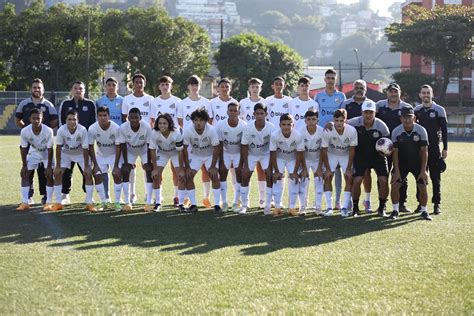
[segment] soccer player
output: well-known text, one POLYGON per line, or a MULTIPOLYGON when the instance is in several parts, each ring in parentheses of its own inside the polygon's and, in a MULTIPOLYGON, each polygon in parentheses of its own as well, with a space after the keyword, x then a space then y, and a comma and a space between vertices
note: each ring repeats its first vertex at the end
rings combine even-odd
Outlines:
MULTIPOLYGON (((264 208, 264 214, 267 215, 271 214, 272 186, 273 186, 271 177, 272 169, 270 162, 270 137, 275 128, 273 124, 266 120, 267 114, 267 107, 261 103, 257 103, 254 107, 254 114, 255 120, 248 123, 244 129, 242 137, 241 148, 242 175, 241 190, 241 202, 243 207, 248 205, 249 195, 249 183, 253 172, 257 163, 259 163, 265 171, 266 177, 266 196, 264 208)), ((247 209, 241 209, 241 212, 247 209)))
POLYGON ((273 192, 275 207, 272 212, 272 216, 278 216, 282 214, 281 200, 283 191, 282 180, 285 170, 288 172, 290 178, 288 187, 289 205, 288 213, 291 217, 300 214, 296 208, 296 201, 298 196, 299 186, 299 175, 298 171, 300 166, 301 161, 304 157, 305 148, 303 139, 300 133, 294 129, 294 121, 291 114, 283 114, 280 118, 280 128, 273 132, 270 139, 270 163, 273 169, 273 173, 272 177, 274 181, 273 188, 273 192))
MULTIPOLYGON (((260 96, 262 89, 262 80, 256 78, 252 78, 248 80, 248 89, 249 95, 247 98, 240 100, 241 115, 242 119, 248 123, 255 120, 254 114, 254 106, 258 103, 265 104, 265 99, 260 96)), ((256 167, 258 183, 259 199, 259 207, 264 208, 265 201, 266 179, 266 174, 259 162, 256 167)))
POLYGON ((309 89, 311 84, 311 80, 307 77, 303 77, 298 80, 298 96, 292 99, 289 104, 289 114, 293 115, 295 127, 298 130, 302 129, 305 125, 305 115, 308 110, 313 109, 317 112, 319 111, 319 106, 317 102, 310 98, 309 93, 309 89))
POLYGON ((216 126, 219 122, 227 119, 228 115, 228 110, 227 106, 231 103, 238 103, 235 99, 230 96, 230 92, 232 87, 231 81, 227 78, 221 78, 218 83, 219 95, 210 101, 213 117, 213 125, 216 126))
MULTIPOLYGON (((396 83, 390 83, 386 89, 387 99, 381 100, 376 103, 376 117, 382 120, 386 124, 389 129, 390 133, 398 126, 401 124, 401 109, 404 107, 411 107, 411 105, 401 100, 401 91, 400 86, 396 83)), ((400 189, 399 212, 412 212, 405 205, 407 197, 407 182, 404 182, 400 189)), ((392 170, 392 155, 387 157, 388 168, 389 172, 392 170)))
POLYGON ((359 216, 359 208, 360 186, 367 171, 374 169, 377 175, 378 180, 379 202, 379 206, 377 210, 379 216, 384 217, 385 213, 384 210, 389 191, 388 184, 388 172, 387 159, 376 151, 376 144, 377 140, 383 137, 390 137, 389 129, 383 121, 375 117, 376 106, 374 102, 368 100, 363 103, 361 108, 362 112, 362 116, 356 117, 351 119, 346 122, 357 129, 358 144, 355 150, 353 179, 352 186, 353 216, 359 216))
POLYGON ((151 132, 150 124, 141 118, 141 110, 137 108, 131 108, 127 116, 128 121, 124 123, 120 126, 119 137, 122 150, 120 151, 123 158, 123 163, 121 167, 122 175, 122 182, 125 199, 125 204, 122 208, 122 212, 131 212, 133 209, 132 205, 131 192, 130 173, 135 167, 137 158, 140 157, 140 159, 145 171, 146 181, 146 203, 144 209, 145 211, 149 212, 153 211, 154 207, 151 203, 152 195, 152 181, 151 177, 152 165, 150 162, 149 156, 148 143, 151 132))
MULTIPOLYGON (((328 69, 325 73, 325 90, 316 94, 315 101, 319 104, 318 125, 324 128, 328 122, 332 121, 334 113, 337 109, 341 108, 341 104, 346 100, 346 96, 341 92, 336 89, 337 73, 334 69, 328 69)), ((336 200, 336 209, 340 209, 340 198, 342 187, 342 174, 340 168, 337 168, 334 175, 335 180, 336 200)))
MULTIPOLYGON (((49 127, 42 123, 43 117, 43 112, 36 108, 32 108, 28 113, 30 124, 21 130, 21 139, 20 150, 22 162, 22 168, 20 173, 21 177, 21 189, 22 203, 18 206, 17 211, 28 211, 30 207, 28 202, 32 176, 33 171, 38 168, 41 163, 46 167, 45 171, 46 185, 46 200, 42 210, 47 211, 51 210, 51 204, 53 192, 53 179, 52 175, 53 161, 53 130, 49 127)), ((61 198, 61 194, 59 191, 59 201, 61 198)))
MULTIPOLYGON (((54 171, 54 190, 57 201, 50 209, 54 211, 62 210, 63 206, 58 198, 61 194, 63 176, 66 170, 72 168, 73 163, 77 163, 81 170, 85 170, 86 167, 89 168, 89 146, 87 129, 79 123, 79 115, 77 111, 73 109, 66 114, 66 124, 61 126, 57 131, 56 142, 56 165, 54 171)), ((95 208, 92 202, 92 193, 93 183, 91 182, 89 177, 84 177, 86 192, 86 210, 90 211, 95 208)))
POLYGON ((221 213, 220 200, 221 191, 220 189, 219 174, 217 166, 219 159, 219 147, 220 143, 215 127, 209 124, 209 115, 206 109, 199 108, 191 114, 191 118, 193 125, 187 126, 184 130, 183 140, 185 151, 185 156, 184 160, 185 164, 187 181, 186 185, 187 193, 191 203, 189 211, 193 213, 198 211, 196 204, 194 178, 199 169, 204 167, 208 172, 211 178, 214 198, 214 210, 216 214, 221 213), (190 149, 188 152, 188 146, 190 149))
POLYGON ((278 76, 272 79, 271 87, 274 93, 274 94, 270 96, 265 99, 265 103, 268 109, 268 115, 267 119, 275 126, 279 126, 280 122, 280 117, 284 114, 289 113, 289 104, 292 99, 288 96, 282 94, 285 88, 285 81, 282 77, 278 76))
POLYGON ((332 203, 332 177, 337 167, 339 167, 344 171, 345 184, 343 205, 341 209, 341 216, 346 217, 349 215, 348 209, 351 201, 351 193, 352 171, 353 162, 355 154, 355 148, 358 144, 357 139, 357 132, 355 128, 345 123, 347 114, 346 109, 339 109, 334 112, 334 127, 330 130, 325 130, 322 141, 322 149, 321 154, 325 168, 324 192, 326 199, 328 209, 323 216, 333 216, 332 203))
POLYGON ((433 91, 431 86, 427 85, 423 85, 419 95, 423 103, 415 107, 414 111, 417 123, 426 129, 428 136, 429 145, 428 146, 428 165, 429 173, 432 183, 432 192, 433 190, 432 202, 434 205, 434 214, 437 215, 441 213, 441 178, 440 159, 447 159, 448 144, 447 121, 446 112, 444 108, 433 101, 433 91), (440 149, 439 142, 439 133, 441 135, 443 146, 442 152, 440 149))
MULTIPOLYGON (((178 114, 177 114, 179 125, 185 130, 189 126, 193 125, 191 116, 194 111, 199 108, 203 108, 207 110, 209 118, 209 123, 212 123, 212 108, 209 100, 199 94, 202 82, 202 80, 196 75, 191 75, 187 81, 188 97, 182 100, 178 105, 178 114)), ((206 208, 211 208, 211 204, 209 198, 211 185, 209 175, 204 167, 201 170, 201 177, 204 188, 203 192, 204 198, 202 202, 206 208)))
POLYGON ((421 206, 421 217, 426 220, 432 220, 427 211, 427 189, 428 177, 426 172, 427 168, 428 152, 427 148, 428 144, 428 136, 426 130, 420 125, 415 122, 414 110, 410 107, 406 107, 401 109, 402 120, 402 124, 393 130, 392 135, 392 141, 394 145, 394 150, 392 154, 393 163, 393 167, 391 185, 391 197, 393 205, 393 210, 390 216, 391 219, 397 219, 399 215, 399 190, 402 183, 409 173, 414 174, 419 192, 419 202, 421 206))
POLYGON ((236 171, 236 183, 234 189, 234 197, 232 207, 233 210, 245 213, 247 209, 247 205, 243 206, 239 211, 238 204, 240 197, 241 173, 240 162, 241 142, 244 128, 246 125, 245 121, 244 121, 239 118, 240 112, 239 104, 236 102, 232 102, 227 105, 227 118, 219 122, 216 127, 220 143, 221 151, 221 159, 219 169, 222 206, 223 211, 227 211, 228 206, 227 199, 227 176, 230 168, 233 167, 236 171))
MULTIPOLYGON (((105 194, 105 189, 102 182, 105 177, 104 174, 108 174, 109 170, 113 170, 116 156, 116 142, 119 137, 119 125, 110 119, 110 108, 106 106, 99 106, 97 112, 98 121, 89 127, 88 133, 89 147, 89 153, 92 161, 93 167, 91 171, 89 182, 94 181, 96 189, 101 201, 95 208, 91 208, 90 211, 102 210, 106 207, 107 197, 105 194), (96 151, 93 144, 97 144, 97 149, 96 151)), ((114 187, 115 195, 114 206, 115 210, 120 211, 121 179, 115 176, 114 179, 114 187)))
POLYGON ((305 215, 307 202, 309 182, 309 176, 308 172, 311 171, 314 176, 314 183, 315 197, 314 210, 316 215, 322 215, 321 204, 322 206, 323 184, 323 166, 322 159, 320 159, 320 154, 323 134, 324 132, 323 128, 318 125, 318 113, 313 108, 305 113, 305 126, 299 130, 304 143, 305 148, 304 159, 301 161, 302 165, 302 170, 300 174, 299 191, 298 191, 300 202, 300 215, 305 215))
POLYGON ((186 185, 185 177, 183 155, 183 137, 181 129, 176 127, 170 114, 164 113, 158 116, 150 136, 149 146, 150 152, 150 158, 153 168, 151 175, 153 182, 153 190, 156 202, 154 210, 157 212, 161 211, 161 196, 162 176, 164 168, 169 161, 171 161, 178 175, 178 207, 181 212, 184 212, 185 183, 186 185))
MULTIPOLYGON (((42 123, 49 127, 54 129, 58 124, 58 114, 53 104, 44 97, 44 85, 41 79, 37 78, 32 81, 31 92, 31 97, 20 102, 16 110, 15 116, 16 120, 16 125, 22 129, 30 124, 30 111, 35 108, 40 109, 42 113, 42 123)), ((46 178, 44 173, 45 167, 41 162, 36 169, 39 185, 40 194, 43 195, 42 204, 46 204, 46 178)), ((31 189, 29 193, 29 201, 32 205, 34 201, 32 198, 34 193, 33 184, 34 169, 31 173, 31 189)))
MULTIPOLYGON (((153 106, 156 112, 155 117, 157 117, 162 114, 169 114, 173 120, 173 124, 175 128, 179 128, 178 119, 178 105, 181 101, 181 99, 173 95, 172 96, 173 80, 170 76, 161 76, 158 81, 158 87, 160 91, 160 95, 155 98, 153 102, 153 106)), ((174 188, 174 202, 175 206, 179 206, 178 199, 178 180, 175 168, 173 161, 170 162, 170 168, 172 172, 174 188)))

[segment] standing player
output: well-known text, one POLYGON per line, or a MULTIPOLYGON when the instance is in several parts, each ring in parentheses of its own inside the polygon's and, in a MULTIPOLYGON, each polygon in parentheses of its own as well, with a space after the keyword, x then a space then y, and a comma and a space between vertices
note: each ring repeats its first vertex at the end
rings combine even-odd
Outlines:
POLYGON ((433 102, 433 91, 431 86, 427 85, 423 85, 419 95, 422 101, 422 104, 418 105, 414 111, 417 123, 426 129, 428 136, 429 145, 428 146, 428 163, 429 173, 433 186, 433 191, 432 202, 434 205, 434 214, 437 215, 441 213, 441 176, 440 159, 446 159, 447 157, 448 144, 447 123, 446 111, 443 107, 433 102), (440 151, 439 142, 439 134, 441 134, 443 145, 442 151, 440 151))
POLYGON ((337 166, 343 169, 345 181, 344 196, 343 205, 341 209, 341 216, 346 217, 349 215, 348 209, 351 201, 351 193, 352 171, 353 162, 355 154, 355 148, 358 144, 357 139, 357 132, 355 128, 345 123, 347 113, 345 109, 339 109, 334 112, 334 128, 325 131, 323 135, 322 144, 322 158, 324 163, 325 169, 324 193, 326 198, 327 206, 327 211, 323 214, 326 216, 333 216, 332 203, 332 178, 337 166))
POLYGON ((278 76, 278 77, 273 78, 271 85, 274 94, 270 96, 265 99, 265 103, 268 109, 268 120, 275 126, 279 126, 280 122, 280 117, 284 114, 289 114, 289 104, 292 99, 289 96, 283 95, 283 91, 285 88, 285 81, 282 77, 278 76))
POLYGON ((219 122, 227 119, 228 115, 228 110, 227 106, 231 103, 238 103, 235 99, 230 96, 230 92, 232 87, 232 84, 230 80, 226 78, 219 79, 218 85, 219 95, 210 101, 213 117, 213 125, 216 126, 219 122))
MULTIPOLYGON (((240 198, 241 174, 240 162, 241 142, 244 128, 246 124, 243 120, 239 119, 240 109, 238 103, 231 102, 227 106, 227 114, 228 118, 219 122, 216 127, 219 138, 221 150, 221 160, 219 168, 220 174, 220 180, 221 196, 223 207, 223 211, 226 211, 228 206, 227 201, 227 177, 229 169, 233 166, 236 171, 236 182, 234 190, 234 196, 232 208, 234 211, 238 211, 238 202, 240 198)), ((244 210, 243 214, 247 210, 243 208, 240 211, 244 210)))
POLYGON ((183 156, 183 137, 181 129, 176 127, 170 113, 159 114, 151 132, 149 144, 150 154, 150 159, 153 166, 153 170, 151 174, 153 182, 153 190, 156 201, 155 207, 155 211, 159 212, 162 208, 161 203, 161 194, 162 176, 164 168, 170 160, 179 175, 178 180, 178 197, 179 199, 177 203, 180 211, 184 212, 185 178, 183 156))
MULTIPOLYGON (((20 150, 22 162, 22 168, 20 173, 21 177, 21 189, 22 203, 18 206, 17 211, 25 211, 30 209, 28 202, 32 176, 33 171, 38 168, 41 163, 46 167, 45 173, 46 183, 46 200, 43 209, 45 211, 51 210, 51 204, 53 192, 53 179, 52 175, 53 161, 53 130, 42 123, 43 117, 43 112, 36 108, 32 108, 28 114, 30 120, 30 124, 21 130, 21 139, 20 150)), ((61 198, 61 194, 59 192, 59 202, 61 198)))
POLYGON ((242 137, 241 155, 242 171, 241 194, 242 209, 240 211, 242 214, 246 212, 249 199, 249 183, 253 172, 257 163, 260 163, 266 174, 266 196, 264 210, 264 215, 269 215, 271 212, 272 188, 273 185, 271 176, 272 168, 270 161, 270 138, 272 133, 275 129, 274 125, 266 120, 267 114, 267 107, 261 103, 257 103, 254 107, 254 114, 255 120, 248 123, 244 129, 242 137))
MULTIPOLYGON (((299 185, 299 176, 298 172, 301 162, 304 158, 304 154, 305 148, 303 139, 298 131, 294 130, 294 121, 291 114, 283 114, 280 118, 280 128, 273 132, 270 139, 270 163, 274 171, 273 176, 274 183, 273 186, 273 194, 275 203, 275 207, 271 213, 275 216, 282 215, 281 202, 283 190, 282 179, 284 176, 285 168, 289 175, 289 183, 288 187, 289 205, 288 214, 295 217, 299 213, 295 206, 298 195, 299 185)), ((304 170, 306 174, 308 172, 304 170)))
MULTIPOLYGON (((401 91, 400 86, 396 83, 390 83, 386 90, 387 99, 381 100, 376 103, 376 110, 377 112, 376 117, 382 120, 386 124, 389 129, 390 133, 398 126, 400 125, 401 121, 400 117, 401 115, 401 109, 404 107, 411 107, 411 105, 401 100, 401 91)), ((405 205, 407 197, 407 180, 402 185, 400 189, 399 212, 412 212, 405 205)), ((392 157, 388 155, 387 159, 389 174, 392 169, 392 157)))
MULTIPOLYGON (((66 116, 66 124, 61 126, 57 131, 56 142, 56 165, 54 171, 54 189, 56 197, 58 203, 55 204, 50 208, 55 211, 64 209, 58 198, 61 194, 63 174, 65 173, 65 170, 72 168, 73 163, 77 163, 82 170, 85 170, 89 168, 89 147, 87 129, 79 123, 79 113, 75 110, 70 110, 66 116)), ((92 203, 92 193, 93 184, 87 176, 84 179, 86 191, 86 210, 91 211, 96 207, 92 203)))
MULTIPOLYGON (((177 114, 179 125, 185 130, 189 126, 193 125, 191 117, 192 113, 197 109, 202 108, 206 109, 210 118, 209 121, 211 124, 212 114, 212 108, 209 100, 199 94, 202 81, 197 75, 192 75, 187 81, 188 97, 182 100, 178 105, 178 114, 177 114)), ((210 178, 205 168, 201 168, 201 177, 204 188, 203 192, 204 194, 203 205, 207 208, 211 208, 211 204, 209 199, 210 193, 210 178)))
POLYGON ((295 127, 298 130, 302 129, 305 125, 305 115, 308 110, 313 109, 317 112, 319 112, 319 106, 317 102, 310 98, 309 94, 309 90, 311 83, 310 79, 306 77, 301 77, 298 82, 298 96, 291 100, 289 104, 289 114, 293 115, 295 127))
POLYGON ((322 203, 323 187, 323 166, 322 159, 320 159, 321 144, 324 131, 322 127, 318 126, 318 113, 314 109, 306 111, 305 115, 305 120, 306 126, 299 130, 304 143, 305 148, 304 159, 301 161, 302 165, 302 173, 300 175, 301 179, 299 185, 300 211, 300 215, 305 215, 308 195, 309 179, 308 171, 312 171, 314 178, 315 201, 314 208, 316 215, 322 215, 321 207, 322 203))
POLYGON ((393 164, 393 168, 391 184, 391 197, 393 205, 393 210, 390 216, 391 219, 397 219, 399 215, 399 190, 402 183, 409 173, 414 174, 419 192, 419 202, 421 206, 421 217, 426 220, 432 220, 427 211, 427 189, 428 177, 426 172, 427 168, 428 153, 427 149, 428 143, 428 136, 426 130, 420 125, 415 123, 414 109, 410 107, 406 107, 401 110, 402 122, 392 133, 392 141, 394 145, 394 150, 392 154, 393 164))
MULTIPOLYGON (((101 184, 106 175, 108 175, 109 169, 113 170, 116 157, 116 142, 119 137, 119 125, 110 119, 110 108, 106 106, 100 106, 97 111, 98 121, 91 126, 88 131, 89 149, 89 153, 92 161, 93 167, 91 172, 96 186, 96 190, 101 200, 98 210, 104 210, 107 199, 104 188, 101 184), (97 144, 97 152, 95 149, 93 144, 97 144)), ((120 211, 121 209, 120 203, 121 187, 121 179, 117 177, 114 177, 114 187, 115 195, 114 206, 115 210, 120 211)))
POLYGON ((184 129, 183 141, 185 150, 185 157, 184 159, 186 170, 187 183, 186 184, 188 196, 191 202, 189 212, 198 212, 196 204, 194 178, 199 169, 205 168, 208 171, 211 178, 214 198, 214 209, 215 213, 221 213, 220 198, 221 194, 217 164, 219 160, 219 139, 215 127, 209 124, 209 115, 205 109, 200 108, 191 113, 191 119, 193 124, 184 129), (188 152, 188 146, 190 149, 188 152))
POLYGON ((375 170, 378 180, 379 202, 379 206, 377 211, 379 216, 384 217, 385 215, 384 209, 388 195, 388 172, 387 159, 376 151, 376 144, 377 140, 383 137, 389 137, 390 135, 388 128, 384 122, 375 117, 376 106, 374 102, 370 101, 365 101, 362 105, 362 116, 350 119, 347 123, 356 128, 358 137, 358 144, 355 150, 353 182, 352 185, 353 216, 359 216, 359 208, 360 186, 366 173, 373 169, 375 170))

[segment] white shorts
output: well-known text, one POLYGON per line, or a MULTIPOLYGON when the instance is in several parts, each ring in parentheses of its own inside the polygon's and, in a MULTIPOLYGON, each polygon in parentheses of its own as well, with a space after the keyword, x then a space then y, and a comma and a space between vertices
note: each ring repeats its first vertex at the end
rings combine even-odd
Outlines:
POLYGON ((240 153, 234 154, 229 154, 225 152, 223 154, 223 162, 226 169, 230 169, 231 165, 232 166, 236 169, 239 165, 240 161, 240 153))
POLYGON ((287 161, 289 160, 279 159, 277 157, 277 161, 278 169, 280 173, 284 173, 285 172, 285 168, 288 172, 289 173, 293 173, 295 167, 296 161, 297 160, 293 160, 287 161))
POLYGON ((166 153, 160 152, 162 153, 156 153, 157 161, 156 159, 157 166, 161 167, 165 167, 169 160, 170 161, 171 159, 171 162, 175 168, 178 167, 179 167, 179 157, 177 152, 165 154, 166 153))
MULTIPOLYGON (((45 169, 48 165, 48 159, 42 159, 35 157, 29 156, 28 154, 27 159, 27 170, 34 170, 38 169, 40 163, 41 165, 41 162, 44 166, 45 169)), ((54 162, 53 160, 52 166, 54 169, 54 162)))
POLYGON ((268 168, 270 162, 270 158, 269 155, 263 156, 253 156, 249 155, 248 158, 248 164, 249 170, 253 171, 255 168, 258 162, 260 162, 262 169, 264 170, 268 168))
MULTIPOLYGON (((102 173, 108 173, 108 171, 113 169, 115 161, 115 155, 107 157, 96 155, 96 158, 98 166, 100 169, 102 173)), ((123 163, 123 157, 120 157, 119 166, 120 167, 123 163)))
POLYGON ((208 171, 211 166, 212 160, 212 156, 207 157, 195 156, 191 154, 189 154, 189 163, 190 167, 192 170, 199 171, 202 166, 203 164, 208 171))
MULTIPOLYGON (((310 173, 312 172, 313 174, 316 173, 319 163, 319 159, 315 161, 310 161, 306 160, 306 166, 309 174, 310 173)), ((324 165, 322 165, 322 169, 324 172, 324 165)))
POLYGON ((78 164, 83 171, 84 169, 84 159, 83 155, 70 155, 63 153, 62 152, 61 159, 61 168, 70 169, 71 167, 71 163, 74 162, 78 164))
POLYGON ((338 165, 340 166, 344 173, 345 172, 346 172, 347 165, 349 160, 349 156, 347 155, 343 156, 339 155, 336 155, 328 153, 328 159, 330 167, 330 169, 332 173, 335 172, 336 169, 338 165))
POLYGON ((131 164, 135 164, 137 160, 138 157, 140 157, 142 165, 148 162, 148 158, 147 151, 144 151, 138 155, 134 154, 135 153, 129 152, 127 153, 128 163, 131 164))

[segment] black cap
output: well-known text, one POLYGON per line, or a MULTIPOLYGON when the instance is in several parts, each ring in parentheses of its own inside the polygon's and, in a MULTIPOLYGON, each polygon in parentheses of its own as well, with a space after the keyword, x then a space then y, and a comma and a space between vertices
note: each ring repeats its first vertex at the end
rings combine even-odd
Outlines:
POLYGON ((438 167, 441 173, 444 173, 442 172, 446 171, 447 166, 445 160, 441 157, 440 156, 438 163, 438 167))
POLYGON ((387 90, 394 89, 399 90, 397 91, 401 91, 401 90, 400 86, 396 83, 392 83, 388 85, 387 90))
POLYGON ((405 116, 414 115, 414 111, 412 107, 406 106, 401 109, 401 116, 405 116))

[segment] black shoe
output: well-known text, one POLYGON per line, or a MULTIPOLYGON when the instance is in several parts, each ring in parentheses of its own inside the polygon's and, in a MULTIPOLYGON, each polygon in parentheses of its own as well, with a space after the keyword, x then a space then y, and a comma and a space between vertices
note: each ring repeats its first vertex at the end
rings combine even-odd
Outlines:
POLYGON ((389 218, 394 220, 398 218, 399 216, 399 212, 394 210, 390 215, 389 218))
POLYGON ((191 205, 188 210, 190 213, 197 213, 198 211, 198 207, 195 205, 191 205))
POLYGON ((417 213, 421 212, 421 206, 419 203, 418 205, 414 212, 417 213))
POLYGON ((352 212, 351 211, 350 216, 354 217, 358 217, 360 214, 360 210, 356 208, 354 208, 352 212))
POLYGON ((387 217, 386 213, 385 212, 385 207, 381 208, 383 207, 379 207, 377 210, 377 213, 379 217, 387 217))
POLYGON ((431 221, 432 219, 428 213, 427 211, 424 211, 421 213, 421 217, 425 220, 431 221))
POLYGON ((412 213, 412 210, 408 208, 404 205, 400 205, 399 208, 399 212, 410 213, 412 213))
POLYGON ((219 205, 215 205, 214 208, 214 213, 217 214, 222 214, 223 212, 220 206, 219 205))
POLYGON ((45 194, 41 199, 41 204, 44 205, 46 204, 47 197, 45 194))
POLYGON ((178 211, 181 213, 185 213, 189 211, 184 207, 185 206, 181 204, 179 205, 178 206, 178 211))
POLYGON ((434 207, 434 214, 437 215, 441 214, 440 204, 439 206, 439 204, 435 204, 434 207))

